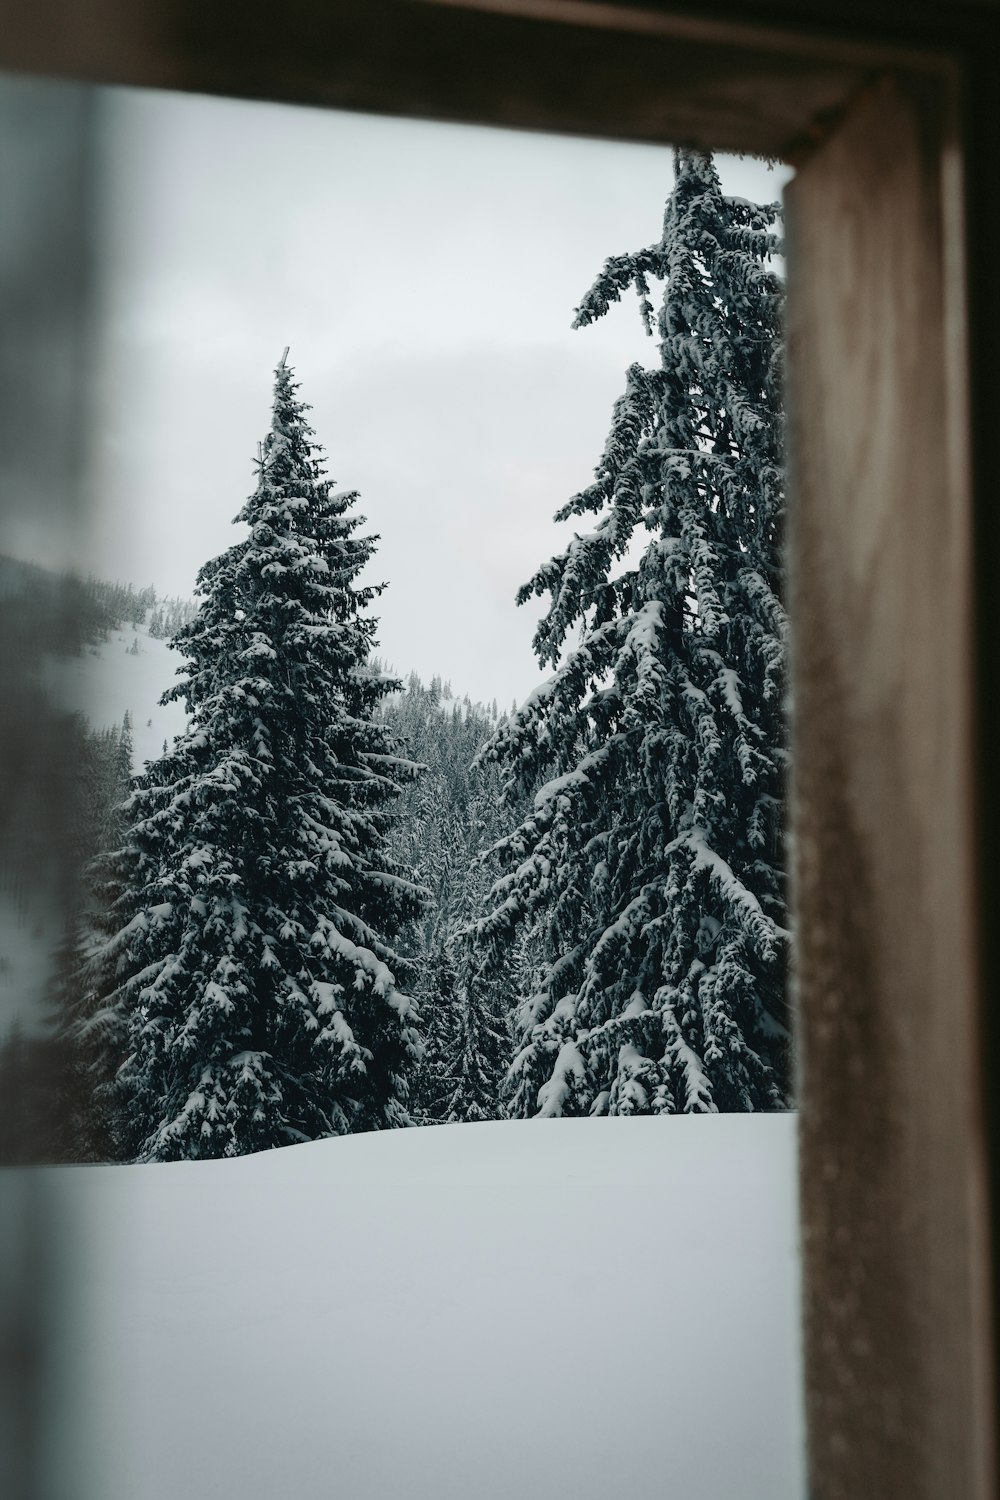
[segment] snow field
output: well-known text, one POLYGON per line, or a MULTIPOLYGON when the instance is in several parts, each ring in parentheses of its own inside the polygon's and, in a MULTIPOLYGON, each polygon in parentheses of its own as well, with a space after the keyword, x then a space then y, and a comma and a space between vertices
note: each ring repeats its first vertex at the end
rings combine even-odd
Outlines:
POLYGON ((160 756, 164 740, 172 741, 186 727, 186 711, 181 701, 160 706, 159 697, 173 683, 182 658, 168 647, 167 641, 149 636, 147 627, 128 624, 109 633, 109 640, 85 648, 80 657, 51 658, 46 661, 46 682, 55 700, 64 709, 84 714, 95 729, 119 726, 127 710, 132 716, 136 771, 141 771, 146 761, 160 756), (134 656, 130 649, 137 640, 139 651, 134 656))
POLYGON ((69 1311, 57 1320, 62 1377, 54 1391, 53 1500, 530 1500, 596 1500, 653 1495, 668 1500, 801 1500, 804 1490, 793 1115, 508 1121, 358 1135, 222 1162, 47 1169, 41 1174, 52 1233, 67 1251, 69 1311))

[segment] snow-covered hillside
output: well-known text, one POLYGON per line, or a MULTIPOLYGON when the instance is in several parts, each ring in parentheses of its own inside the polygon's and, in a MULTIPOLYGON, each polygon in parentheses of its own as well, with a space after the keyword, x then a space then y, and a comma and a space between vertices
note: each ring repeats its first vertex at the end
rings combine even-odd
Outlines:
POLYGON ((41 1175, 81 1311, 54 1320, 65 1364, 57 1410, 53 1500, 284 1500, 604 1500, 653 1495, 669 1500, 802 1500, 804 1481, 798 1321, 794 1115, 732 1115, 507 1122, 358 1135, 230 1161, 172 1165, 46 1169, 41 1175))
POLYGON ((111 632, 107 641, 86 647, 81 657, 50 657, 46 664, 46 683, 55 700, 66 709, 84 714, 96 730, 120 724, 126 711, 132 715, 136 770, 141 770, 146 760, 160 755, 164 739, 171 740, 185 728, 185 710, 180 702, 160 706, 159 697, 170 687, 183 660, 177 652, 169 650, 167 640, 151 637, 145 626, 126 625, 111 632))

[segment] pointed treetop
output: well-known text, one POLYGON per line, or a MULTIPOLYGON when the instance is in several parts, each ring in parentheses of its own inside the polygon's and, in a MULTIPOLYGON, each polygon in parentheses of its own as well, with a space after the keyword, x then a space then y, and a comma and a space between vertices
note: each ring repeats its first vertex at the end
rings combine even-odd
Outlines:
MULTIPOLYGON (((294 401, 294 394, 299 388, 294 378, 294 371, 288 362, 289 350, 290 346, 286 346, 279 362, 274 371, 274 386, 273 409, 276 416, 279 407, 294 401)), ((295 403, 299 415, 310 408, 304 403, 295 403)))
POLYGON ((166 701, 185 700, 191 723, 160 762, 153 763, 126 804, 121 887, 113 892, 115 932, 94 959, 102 1006, 123 1019, 116 1059, 115 1108, 123 1152, 152 1160, 232 1155, 330 1134, 408 1124, 409 1079, 421 1052, 415 1008, 400 987, 414 971, 392 943, 422 913, 423 893, 392 860, 386 838, 391 803, 418 770, 400 758, 374 710, 396 683, 366 672, 377 622, 366 611, 379 587, 355 582, 375 550, 350 492, 334 494, 322 473, 323 453, 306 422, 286 352, 276 374, 276 393, 257 486, 239 514, 250 530, 199 571, 200 610, 176 638, 185 662, 166 701))

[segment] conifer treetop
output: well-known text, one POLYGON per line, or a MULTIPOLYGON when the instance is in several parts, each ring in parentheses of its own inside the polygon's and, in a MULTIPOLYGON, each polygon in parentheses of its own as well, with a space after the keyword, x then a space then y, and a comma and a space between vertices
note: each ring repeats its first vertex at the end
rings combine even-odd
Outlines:
POLYGON ((506 766, 516 788, 533 794, 533 810, 499 849, 505 866, 479 938, 498 958, 521 922, 543 934, 549 968, 520 1010, 520 1049, 511 1074, 516 1114, 775 1108, 787 1101, 788 1052, 782 970, 786 943, 781 818, 785 758, 783 713, 786 624, 781 598, 782 433, 780 390, 782 286, 774 268, 776 208, 725 196, 708 153, 679 149, 659 242, 641 251, 610 258, 576 312, 577 327, 593 322, 632 286, 661 353, 658 368, 629 367, 594 481, 557 512, 557 520, 597 515, 518 592, 548 599, 533 645, 550 678, 499 729, 485 754, 506 766), (652 280, 663 281, 662 306, 653 322, 652 280))
POLYGON ((407 1122, 408 1074, 421 1053, 416 1013, 403 988, 409 967, 392 946, 393 933, 420 909, 421 893, 394 865, 386 846, 388 808, 418 769, 398 755, 373 710, 394 684, 368 665, 376 624, 366 608, 383 587, 357 582, 376 545, 353 508, 356 492, 335 492, 285 359, 277 367, 270 427, 258 454, 256 487, 237 517, 248 533, 198 574, 198 612, 171 642, 186 661, 165 700, 183 696, 190 712, 189 729, 152 765, 131 800, 118 906, 122 924, 103 955, 119 979, 110 1002, 128 1013, 132 1049, 118 1076, 131 1152, 145 1159, 231 1155, 300 1139, 407 1122))

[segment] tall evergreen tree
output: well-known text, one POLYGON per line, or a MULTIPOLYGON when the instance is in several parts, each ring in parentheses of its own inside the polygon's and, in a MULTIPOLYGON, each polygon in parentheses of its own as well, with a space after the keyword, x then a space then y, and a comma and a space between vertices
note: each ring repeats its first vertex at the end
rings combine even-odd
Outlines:
POLYGON ((366 609, 382 588, 356 582, 378 539, 359 536, 354 493, 334 492, 284 359, 276 372, 272 423, 259 455, 257 488, 237 517, 249 534, 203 568, 198 578, 199 610, 172 642, 187 660, 180 683, 164 696, 186 700, 190 727, 143 776, 127 805, 127 836, 114 860, 118 929, 95 961, 100 972, 114 976, 106 1008, 126 1016, 129 1050, 116 1082, 122 1146, 140 1161, 229 1156, 327 1135, 407 1124, 408 1077, 421 1052, 413 1005, 401 989, 409 968, 392 946, 393 933, 420 908, 421 892, 395 869, 385 846, 390 805, 417 768, 395 755, 374 710, 392 684, 368 665, 376 623, 366 609))
POLYGON ((780 394, 782 284, 769 263, 781 247, 773 229, 779 210, 725 196, 709 154, 679 149, 660 241, 645 250, 609 260, 577 312, 576 327, 590 324, 634 286, 648 333, 653 331, 650 277, 665 283, 658 319, 660 368, 630 367, 595 481, 557 513, 557 520, 596 513, 596 524, 540 569, 517 598, 550 597, 535 638, 536 655, 555 673, 499 731, 486 754, 507 766, 519 789, 543 782, 529 816, 501 847, 505 868, 479 939, 502 957, 519 922, 536 929, 547 957, 538 986, 520 1009, 510 1105, 516 1115, 753 1110, 783 1108, 789 1100, 788 1034, 783 981, 786 943, 782 832, 786 621, 781 601, 782 437, 780 394))

